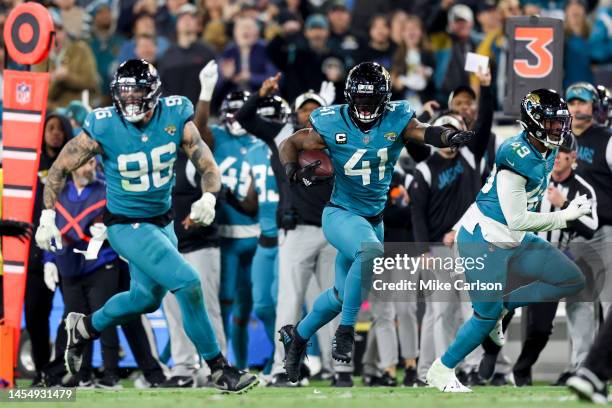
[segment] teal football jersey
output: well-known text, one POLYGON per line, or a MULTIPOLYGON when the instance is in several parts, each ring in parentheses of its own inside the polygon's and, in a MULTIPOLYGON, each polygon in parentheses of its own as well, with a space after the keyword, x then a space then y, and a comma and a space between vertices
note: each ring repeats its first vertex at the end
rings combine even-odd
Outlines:
MULTIPOLYGON (((244 159, 249 149, 256 145, 258 141, 255 137, 248 135, 238 136, 234 136, 221 126, 213 125, 211 128, 214 139, 214 149, 213 153, 221 174, 221 183, 227 187, 233 194, 238 195, 238 191, 244 188, 249 182, 248 174, 243 165, 244 159)), ((219 225, 253 225, 257 224, 257 218, 248 216, 238 211, 233 207, 226 203, 221 203, 216 214, 216 219, 219 225)))
POLYGON ((507 224, 500 205, 497 190, 497 173, 503 169, 508 169, 524 177, 527 181, 525 188, 527 195, 528 211, 535 212, 547 189, 558 149, 551 150, 545 158, 528 140, 527 132, 522 133, 503 142, 497 152, 494 166, 488 179, 477 196, 476 201, 478 207, 484 215, 505 225, 507 224))
POLYGON ((383 211, 386 201, 394 166, 404 145, 402 132, 414 116, 414 112, 406 101, 395 101, 388 103, 382 116, 374 127, 366 133, 360 130, 353 122, 348 113, 348 105, 344 104, 320 108, 312 112, 310 120, 315 130, 320 134, 328 148, 335 176, 334 186, 330 202, 359 215, 369 217, 377 215, 383 211))
POLYGON ((103 150, 102 160, 107 186, 107 207, 111 213, 132 218, 148 218, 163 214, 171 208, 171 192, 174 182, 174 164, 183 135, 184 125, 192 119, 194 111, 192 103, 186 98, 181 96, 170 96, 160 99, 149 122, 142 126, 125 121, 114 107, 99 108, 89 113, 84 122, 83 131, 99 143, 103 150))
MULTIPOLYGON (((258 216, 261 232, 261 234, 267 237, 274 237, 278 235, 278 229, 276 221, 276 214, 279 201, 279 194, 275 176, 270 161, 271 152, 268 146, 262 141, 258 141, 247 153, 244 164, 247 172, 251 175, 255 183, 254 188, 258 196, 258 216)), ((242 200, 248 192, 247 188, 243 188, 237 193, 242 200)))

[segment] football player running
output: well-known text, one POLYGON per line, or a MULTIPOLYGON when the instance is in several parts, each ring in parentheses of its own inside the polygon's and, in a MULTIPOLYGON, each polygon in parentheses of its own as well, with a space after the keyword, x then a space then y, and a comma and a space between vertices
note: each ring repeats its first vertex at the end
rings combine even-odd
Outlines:
POLYGON ((488 336, 498 345, 505 343, 500 321, 508 311, 535 302, 555 301, 579 292, 585 286, 585 279, 577 266, 559 250, 532 232, 546 231, 565 228, 568 223, 591 212, 591 202, 584 196, 578 196, 561 211, 542 213, 535 212, 538 204, 546 192, 558 149, 569 135, 571 120, 566 101, 553 90, 538 89, 528 93, 521 102, 521 123, 523 130, 520 134, 505 141, 499 148, 491 174, 472 205, 463 217, 456 240, 460 258, 481 259, 481 266, 469 268, 466 263, 465 281, 470 282, 500 283, 505 288, 508 276, 514 274, 533 281, 506 294, 503 289, 496 291, 469 291, 474 312, 472 317, 460 327, 453 342, 446 351, 430 368, 426 377, 428 384, 444 392, 471 392, 455 377, 455 367, 488 336))
POLYGON ((328 150, 334 171, 335 181, 332 197, 323 212, 322 223, 325 238, 338 250, 334 286, 323 292, 316 300, 310 313, 296 325, 287 325, 280 329, 281 339, 285 349, 285 368, 290 381, 297 381, 309 338, 320 328, 332 320, 341 312, 341 321, 332 343, 332 355, 335 360, 351 362, 354 339, 354 327, 363 298, 362 289, 367 286, 372 260, 383 255, 383 229, 382 216, 395 163, 406 141, 414 140, 438 147, 458 148, 470 139, 474 133, 424 124, 414 118, 414 112, 406 101, 390 102, 391 91, 390 76, 382 66, 373 62, 364 62, 353 68, 348 74, 345 93, 347 104, 318 108, 310 116, 311 128, 301 129, 291 136, 280 146, 280 157, 290 181, 310 185, 317 182, 313 166, 298 167, 298 153, 303 150, 328 150))
POLYGON ((179 147, 183 149, 201 175, 203 196, 192 204, 190 218, 197 223, 208 226, 215 217, 216 194, 220 187, 220 175, 210 150, 203 142, 192 120, 193 106, 187 98, 180 96, 161 97, 161 82, 155 67, 143 60, 128 60, 120 65, 111 84, 111 93, 114 106, 95 110, 87 116, 81 133, 66 144, 50 170, 44 192, 44 207, 35 239, 43 250, 62 250, 61 236, 55 224, 55 204, 68 174, 96 155, 101 155, 107 186, 107 209, 104 219, 110 243, 115 251, 129 262, 131 281, 130 290, 113 296, 102 308, 89 315, 71 313, 66 317, 67 343, 65 360, 68 371, 75 375, 80 369, 84 350, 88 343, 98 337, 102 331, 158 309, 167 290, 174 292, 180 306, 185 331, 211 369, 214 386, 225 392, 241 392, 255 386, 257 377, 230 366, 221 352, 205 308, 198 272, 179 255, 171 217, 171 190, 174 183, 173 165, 179 147))

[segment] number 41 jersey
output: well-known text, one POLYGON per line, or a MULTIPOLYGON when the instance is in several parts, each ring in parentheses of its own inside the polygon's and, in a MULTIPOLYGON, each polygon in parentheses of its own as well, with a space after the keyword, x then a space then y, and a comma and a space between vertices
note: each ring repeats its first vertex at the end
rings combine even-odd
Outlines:
POLYGON ((371 130, 366 133, 360 130, 349 116, 347 104, 319 108, 311 114, 310 121, 314 128, 321 136, 329 150, 335 178, 331 202, 361 216, 370 217, 380 214, 384 208, 395 164, 404 145, 402 132, 414 116, 414 112, 406 101, 395 101, 387 104, 384 113, 371 130))
POLYGON ((89 113, 84 122, 83 131, 100 144, 103 150, 102 161, 107 184, 107 207, 111 213, 132 218, 148 218, 164 214, 171 208, 171 192, 174 181, 174 164, 183 135, 184 124, 193 118, 193 105, 187 98, 180 96, 171 96, 160 99, 149 122, 144 125, 131 123, 123 119, 114 107, 97 109, 89 113))

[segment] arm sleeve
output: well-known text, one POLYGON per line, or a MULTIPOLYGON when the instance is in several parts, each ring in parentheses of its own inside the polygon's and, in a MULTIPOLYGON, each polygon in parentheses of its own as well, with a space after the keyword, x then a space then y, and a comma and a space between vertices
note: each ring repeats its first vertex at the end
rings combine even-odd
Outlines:
POLYGON ((254 92, 248 99, 236 115, 236 119, 245 130, 249 133, 269 144, 275 144, 274 139, 282 129, 284 125, 265 120, 257 115, 257 102, 259 98, 258 92, 254 92))
POLYGON ((470 141, 467 146, 474 155, 476 164, 479 163, 486 151, 491 134, 491 130, 493 122, 494 107, 495 103, 492 90, 490 86, 482 86, 480 89, 480 94, 479 109, 476 123, 474 128, 475 136, 470 141))
POLYGON ((502 169, 497 175, 497 192, 502 212, 510 230, 538 232, 566 228, 566 221, 564 217, 564 211, 558 211, 550 213, 541 213, 531 212, 527 210, 526 178, 510 170, 502 169))

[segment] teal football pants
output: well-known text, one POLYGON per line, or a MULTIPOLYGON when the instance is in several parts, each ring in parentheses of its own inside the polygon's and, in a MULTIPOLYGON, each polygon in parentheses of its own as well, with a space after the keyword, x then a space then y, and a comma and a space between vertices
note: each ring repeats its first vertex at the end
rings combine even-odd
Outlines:
POLYGON ((335 265, 335 280, 334 287, 323 292, 316 300, 311 311, 298 325, 297 329, 300 336, 305 339, 310 338, 318 329, 326 324, 342 312, 340 324, 354 326, 357 320, 357 316, 362 302, 367 295, 372 272, 373 259, 384 255, 384 249, 383 245, 384 235, 383 222, 373 225, 364 218, 341 208, 326 206, 323 212, 322 225, 324 234, 329 243, 338 250, 335 265))
POLYGON ((107 301, 105 305, 92 315, 92 326, 99 331, 128 322, 145 313, 153 312, 159 308, 163 298, 168 290, 175 294, 182 313, 184 330, 197 349, 199 354, 206 360, 216 357, 220 351, 212 326, 205 308, 203 295, 197 271, 182 258, 177 248, 177 240, 172 223, 163 228, 147 223, 138 224, 118 224, 108 227, 108 239, 114 250, 124 258, 128 260, 131 278, 130 290, 117 294, 107 301))
POLYGON ((509 273, 518 275, 533 282, 520 287, 505 295, 504 290, 498 291, 470 291, 474 315, 459 328, 455 339, 442 358, 443 365, 453 368, 478 346, 482 343, 494 327, 504 308, 511 310, 537 302, 551 302, 577 293, 585 287, 585 279, 577 265, 550 243, 532 233, 527 233, 519 247, 502 249, 486 241, 482 235, 480 226, 476 226, 472 235, 462 227, 457 236, 459 255, 463 258, 481 259, 484 267, 475 266, 468 269, 466 263, 465 280, 470 283, 479 281, 483 283, 500 283, 505 287, 509 273))

